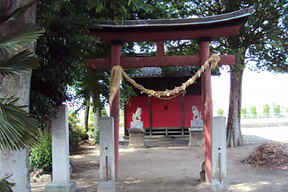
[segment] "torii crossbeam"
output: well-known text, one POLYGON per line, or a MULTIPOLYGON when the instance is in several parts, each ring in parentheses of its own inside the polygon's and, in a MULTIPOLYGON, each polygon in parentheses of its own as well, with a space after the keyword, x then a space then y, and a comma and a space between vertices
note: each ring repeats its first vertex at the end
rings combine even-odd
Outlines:
MULTIPOLYGON (((123 68, 153 67, 176 66, 190 66, 192 65, 199 66, 203 64, 209 56, 209 43, 211 39, 215 38, 232 36, 238 34, 241 25, 245 23, 252 12, 252 8, 246 8, 246 9, 209 17, 186 19, 145 20, 126 20, 121 24, 116 25, 114 21, 106 21, 100 22, 99 27, 91 29, 89 35, 97 37, 102 41, 111 42, 111 58, 99 59, 92 59, 87 61, 87 69, 107 69, 111 68, 115 65, 119 65, 123 68), (164 49, 164 40, 183 40, 185 39, 198 40, 200 48, 200 54, 193 56, 165 56, 164 49), (152 41, 157 43, 157 56, 153 57, 121 57, 121 46, 122 42, 139 42, 142 41, 152 41)), ((212 160, 212 112, 211 71, 209 66, 202 75, 202 95, 204 114, 203 120, 204 124, 204 143, 205 159, 206 181, 211 182, 212 160)), ((115 155, 115 174, 117 181, 118 169, 119 130, 119 115, 120 89, 117 93, 110 109, 110 116, 114 117, 115 155)), ((221 60, 219 64, 232 65, 236 64, 235 55, 221 55, 221 60)))

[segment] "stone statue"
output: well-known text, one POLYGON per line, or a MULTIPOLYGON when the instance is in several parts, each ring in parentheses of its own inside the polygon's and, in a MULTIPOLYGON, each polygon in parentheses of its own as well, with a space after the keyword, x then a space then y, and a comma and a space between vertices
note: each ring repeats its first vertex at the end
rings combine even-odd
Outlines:
POLYGON ((200 113, 197 107, 198 106, 192 106, 192 111, 194 116, 193 117, 194 120, 201 120, 202 116, 201 115, 201 111, 200 113))
POLYGON ((141 121, 142 108, 140 108, 138 107, 135 113, 132 113, 132 118, 133 122, 137 121, 141 121))

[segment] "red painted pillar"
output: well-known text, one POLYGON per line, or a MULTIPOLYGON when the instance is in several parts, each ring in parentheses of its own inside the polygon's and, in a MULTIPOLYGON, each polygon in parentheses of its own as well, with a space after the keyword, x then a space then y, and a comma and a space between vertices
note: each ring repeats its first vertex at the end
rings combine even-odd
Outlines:
MULTIPOLYGON (((117 182, 118 178, 118 168, 119 150, 119 117, 120 99, 120 89, 119 89, 116 94, 111 106, 110 107, 110 116, 114 118, 114 133, 115 151, 115 179, 117 182)), ((112 42, 111 53, 111 68, 115 65, 120 65, 121 47, 121 43, 119 42, 112 42)))
POLYGON ((160 56, 165 56, 164 41, 157 41, 156 43, 157 47, 156 51, 157 55, 155 56, 162 57, 160 56))
MULTIPOLYGON (((211 80, 211 71, 210 67, 211 66, 207 67, 202 75, 201 83, 202 87, 202 93, 203 109, 203 113, 204 135, 204 142, 205 160, 206 182, 211 182, 212 168, 212 118, 213 114, 212 101, 211 80)), ((209 55, 209 39, 203 39, 198 41, 200 46, 200 58, 201 66, 208 59, 209 55)))

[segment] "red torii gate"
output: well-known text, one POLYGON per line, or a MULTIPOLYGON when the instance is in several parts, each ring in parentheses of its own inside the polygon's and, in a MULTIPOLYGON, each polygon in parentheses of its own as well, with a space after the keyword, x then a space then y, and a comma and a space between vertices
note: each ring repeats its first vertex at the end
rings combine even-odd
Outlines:
MULTIPOLYGON (((111 58, 99 59, 92 59, 88 60, 87 69, 107 69, 111 68, 115 65, 121 65, 122 68, 127 68, 177 66, 187 66, 191 65, 200 66, 209 58, 209 43, 211 39, 215 38, 231 36, 237 34, 241 26, 245 23, 252 12, 252 8, 247 8, 242 10, 232 12, 219 15, 201 18, 183 19, 149 20, 125 20, 121 25, 117 25, 114 21, 104 21, 99 23, 99 27, 90 30, 89 35, 100 38, 100 41, 111 42, 111 58), (164 49, 164 40, 182 40, 185 39, 198 40, 200 48, 200 54, 193 56, 165 56, 164 49), (151 41, 156 42, 157 48, 157 55, 154 57, 121 57, 121 48, 122 42, 139 42, 141 41, 151 41)), ((211 79, 211 71, 209 66, 202 75, 202 97, 203 103, 204 143, 205 159, 206 181, 211 182, 212 160, 212 117, 213 113, 212 106, 211 79)), ((119 135, 119 115, 120 89, 119 89, 110 108, 110 116, 114 118, 115 152, 115 169, 116 181, 118 174, 119 135)), ((235 55, 221 55, 221 60, 219 64, 232 65, 236 64, 236 60, 235 55)))

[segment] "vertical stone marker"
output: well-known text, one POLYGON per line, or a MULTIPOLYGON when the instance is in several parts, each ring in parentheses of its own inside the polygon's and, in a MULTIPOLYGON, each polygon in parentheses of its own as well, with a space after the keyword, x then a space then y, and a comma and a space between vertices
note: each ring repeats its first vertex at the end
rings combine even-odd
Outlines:
POLYGON ((100 119, 100 129, 99 127, 100 135, 100 181, 98 185, 98 192, 115 192, 115 160, 114 129, 114 121, 113 117, 103 117, 101 118, 100 119))
POLYGON ((76 181, 70 181, 69 160, 69 140, 68 117, 68 106, 64 105, 57 107, 57 116, 51 120, 52 134, 52 174, 53 178, 52 183, 48 183, 45 187, 45 192, 76 192, 76 181))
POLYGON ((213 191, 225 190, 227 191, 229 190, 229 186, 227 178, 226 167, 226 118, 223 116, 217 116, 212 118, 212 170, 211 187, 213 191))

